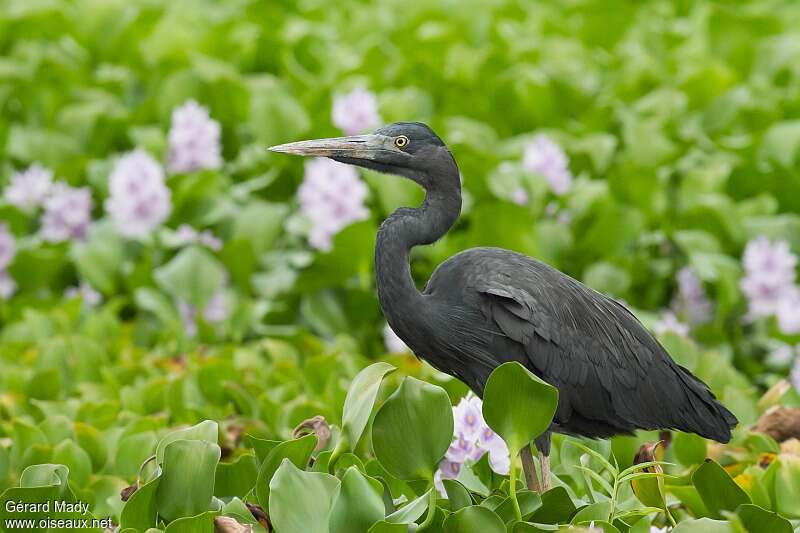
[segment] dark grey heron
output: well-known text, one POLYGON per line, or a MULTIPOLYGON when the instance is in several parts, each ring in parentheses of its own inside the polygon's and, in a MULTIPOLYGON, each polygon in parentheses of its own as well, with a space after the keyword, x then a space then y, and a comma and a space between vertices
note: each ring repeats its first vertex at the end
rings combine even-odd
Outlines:
MULTIPOLYGON (((728 442, 738 419, 716 399, 706 384, 672 360, 667 352, 626 307, 542 262, 509 250, 489 247, 471 248, 448 259, 437 268, 421 293, 410 273, 409 252, 414 246, 432 244, 444 235, 458 219, 461 207, 461 181, 456 161, 441 139, 425 123, 403 122, 382 127, 373 134, 296 142, 270 148, 275 152, 325 158, 407 178, 421 186, 427 195, 419 208, 399 208, 385 220, 378 231, 375 254, 375 269, 379 301, 389 325, 414 353, 436 368, 463 381, 480 397, 491 370, 506 361, 517 361, 559 390, 559 404, 550 430, 535 440, 542 472, 541 491, 549 487, 550 435, 551 431, 593 438, 605 438, 642 429, 672 429, 694 433, 721 442, 728 442)), ((528 447, 528 483, 533 484, 529 451, 528 447)))

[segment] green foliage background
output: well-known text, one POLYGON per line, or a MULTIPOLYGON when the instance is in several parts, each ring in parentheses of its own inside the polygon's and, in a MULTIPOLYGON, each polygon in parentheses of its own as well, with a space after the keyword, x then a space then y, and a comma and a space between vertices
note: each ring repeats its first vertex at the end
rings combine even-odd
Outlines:
MULTIPOLYGON (((798 342, 780 334, 771 320, 747 325, 739 286, 741 253, 748 240, 760 235, 784 239, 800 252, 800 4, 795 2, 623 1, 382 0, 377 2, 146 0, 6 0, 0 4, 0 185, 16 170, 38 161, 74 185, 91 186, 97 219, 86 243, 47 245, 35 239, 36 220, 3 203, 0 214, 19 240, 19 251, 9 270, 19 285, 18 295, 0 305, 0 488, 16 486, 26 465, 68 463, 73 488, 101 516, 118 516, 123 505, 117 496, 168 429, 208 419, 221 420, 223 452, 241 454, 241 433, 285 439, 299 422, 318 413, 338 424, 349 380, 372 358, 390 359, 405 373, 438 382, 456 399, 465 389, 405 356, 385 356, 371 270, 374 234, 380 221, 396 207, 420 202, 420 190, 396 178, 364 172, 372 217, 340 232, 330 253, 313 253, 306 244, 294 194, 303 176, 301 162, 265 151, 272 144, 339 134, 329 121, 333 96, 362 85, 377 93, 382 119, 427 121, 450 146, 463 172, 467 203, 458 226, 436 245, 415 251, 413 270, 421 283, 444 258, 468 246, 504 246, 542 259, 599 290, 627 301, 648 326, 673 297, 677 269, 689 264, 699 274, 716 305, 712 322, 692 331, 692 339, 662 338, 676 359, 702 377, 743 422, 742 435, 767 406, 755 401, 787 371, 763 364, 772 339, 798 342), (163 161, 171 110, 193 97, 223 125, 224 169, 169 177, 174 206, 167 227, 188 223, 213 230, 226 242, 220 253, 169 247, 166 233, 143 242, 126 242, 113 233, 101 210, 110 170, 117 155, 139 146, 163 161), (565 147, 576 182, 569 195, 554 198, 542 181, 523 172, 519 163, 525 141, 544 131, 565 147), (222 325, 201 324, 197 339, 185 335, 174 300, 206 301, 223 268, 230 276, 233 312, 222 325), (83 279, 103 293, 105 303, 97 309, 63 297, 63 290, 83 279), (545 213, 545 205, 553 201, 572 218, 568 225, 545 213), (518 206, 508 200, 519 186, 530 192, 530 205, 518 206)), ((754 448, 731 460, 733 474, 741 473, 758 459, 754 448)), ((620 461, 630 462, 638 440, 614 440, 620 461)), ((797 391, 790 391, 780 401, 797 406, 797 391)))

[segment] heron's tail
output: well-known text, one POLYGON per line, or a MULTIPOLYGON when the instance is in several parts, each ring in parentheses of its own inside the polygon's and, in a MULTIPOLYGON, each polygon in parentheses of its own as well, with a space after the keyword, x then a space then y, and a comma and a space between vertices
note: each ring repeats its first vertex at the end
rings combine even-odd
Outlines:
POLYGON ((677 429, 698 434, 703 437, 722 443, 728 443, 731 438, 731 431, 739 422, 735 415, 724 406, 709 389, 707 385, 682 366, 676 365, 676 371, 685 385, 685 391, 689 399, 690 411, 682 413, 680 425, 677 429))

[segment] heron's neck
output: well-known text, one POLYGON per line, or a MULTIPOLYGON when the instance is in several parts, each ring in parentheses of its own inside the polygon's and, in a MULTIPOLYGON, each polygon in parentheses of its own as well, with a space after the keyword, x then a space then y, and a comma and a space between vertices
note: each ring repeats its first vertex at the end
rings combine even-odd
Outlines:
POLYGON ((381 226, 377 234, 375 264, 377 289, 381 306, 390 324, 400 335, 405 318, 419 317, 425 309, 426 303, 423 296, 418 290, 411 275, 409 253, 414 246, 433 243, 443 236, 452 226, 460 215, 461 199, 460 187, 454 191, 428 191, 422 205, 418 208, 401 208, 394 212, 381 226))

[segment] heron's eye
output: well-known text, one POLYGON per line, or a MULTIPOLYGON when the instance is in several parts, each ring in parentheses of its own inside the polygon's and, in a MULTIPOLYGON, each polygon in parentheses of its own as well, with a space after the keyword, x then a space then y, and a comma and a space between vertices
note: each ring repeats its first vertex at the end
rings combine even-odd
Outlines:
POLYGON ((409 140, 406 136, 401 135, 401 136, 396 137, 394 141, 395 145, 399 148, 403 148, 407 146, 408 145, 410 141, 409 140))

